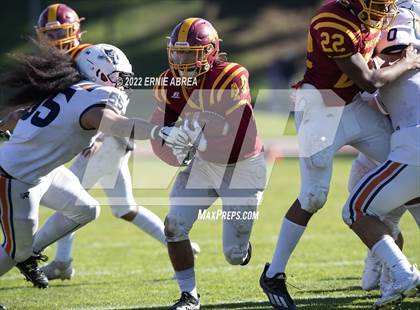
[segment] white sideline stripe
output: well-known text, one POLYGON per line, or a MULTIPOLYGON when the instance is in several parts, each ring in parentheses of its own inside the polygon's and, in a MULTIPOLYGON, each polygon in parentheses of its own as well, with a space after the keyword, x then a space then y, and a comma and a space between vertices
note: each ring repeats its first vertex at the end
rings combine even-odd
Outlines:
POLYGON ((288 306, 283 297, 279 297, 282 303, 285 308, 288 308, 288 306))
MULTIPOLYGON (((114 270, 109 267, 107 271, 84 271, 78 272, 76 269, 76 273, 75 277, 101 276, 108 275, 113 275, 117 274, 123 276, 135 275, 140 274, 145 274, 149 273, 147 268, 138 269, 127 272, 122 272, 116 265, 114 270)), ((294 263, 293 265, 298 267, 317 266, 323 266, 327 267, 332 266, 360 266, 364 265, 364 261, 360 260, 355 260, 353 261, 344 261, 324 262, 320 262, 294 263)), ((213 273, 222 272, 236 271, 238 267, 229 265, 227 266, 219 267, 199 268, 198 270, 201 272, 213 273)), ((8 275, 0 277, 0 283, 3 280, 9 280, 22 279, 23 276, 19 274, 19 275, 8 275)), ((154 272, 159 273, 168 273, 168 278, 173 272, 172 268, 158 268, 153 270, 154 272)), ((247 269, 250 270, 259 270, 263 267, 256 265, 252 266, 248 266, 247 269)))

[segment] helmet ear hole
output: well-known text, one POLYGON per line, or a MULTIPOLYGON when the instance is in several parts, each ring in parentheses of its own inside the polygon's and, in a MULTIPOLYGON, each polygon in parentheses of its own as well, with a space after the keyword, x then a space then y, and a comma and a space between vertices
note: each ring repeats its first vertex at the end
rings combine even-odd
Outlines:
POLYGON ((108 80, 108 79, 104 73, 101 73, 100 77, 103 82, 107 82, 108 80))

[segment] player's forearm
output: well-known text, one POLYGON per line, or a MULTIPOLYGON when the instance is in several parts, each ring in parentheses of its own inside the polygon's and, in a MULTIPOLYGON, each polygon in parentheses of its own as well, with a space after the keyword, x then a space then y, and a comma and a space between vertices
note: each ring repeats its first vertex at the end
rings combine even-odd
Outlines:
POLYGON ((158 126, 141 119, 129 118, 121 118, 110 123, 103 122, 99 130, 106 134, 107 134, 123 138, 133 138, 136 140, 140 140, 155 139, 155 134, 157 134, 158 126))
POLYGON ((379 89, 387 84, 392 82, 399 78, 402 75, 411 69, 410 65, 403 59, 393 64, 393 65, 376 70, 373 70, 371 78, 371 82, 376 89, 379 89))

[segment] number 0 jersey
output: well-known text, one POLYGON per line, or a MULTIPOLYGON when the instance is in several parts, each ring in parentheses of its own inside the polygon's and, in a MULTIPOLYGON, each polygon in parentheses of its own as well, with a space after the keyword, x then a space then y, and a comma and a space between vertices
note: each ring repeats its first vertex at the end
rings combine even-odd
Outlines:
POLYGON ((68 89, 46 99, 33 107, 19 120, 10 140, 0 146, 0 166, 13 177, 29 184, 37 184, 52 170, 69 161, 90 144, 91 140, 98 131, 88 128, 84 128, 80 122, 81 118, 85 112, 94 107, 107 107, 120 114, 124 114, 128 100, 124 93, 113 87, 100 86, 90 82, 83 81, 74 85, 68 89))
POLYGON ((342 72, 335 62, 335 60, 349 57, 359 52, 367 62, 370 60, 381 34, 380 30, 370 29, 363 24, 350 10, 337 1, 327 1, 320 9, 317 14, 311 21, 308 37, 307 55, 306 64, 306 71, 303 80, 299 83, 310 83, 318 89, 328 89, 333 91, 347 103, 350 103, 356 94, 360 92, 359 87, 342 72))
POLYGON ((420 73, 417 69, 416 71, 407 72, 395 81, 386 85, 380 89, 379 94, 380 101, 384 106, 390 117, 395 131, 392 135, 391 140, 391 148, 390 159, 397 162, 416 166, 420 166, 420 105, 420 73))

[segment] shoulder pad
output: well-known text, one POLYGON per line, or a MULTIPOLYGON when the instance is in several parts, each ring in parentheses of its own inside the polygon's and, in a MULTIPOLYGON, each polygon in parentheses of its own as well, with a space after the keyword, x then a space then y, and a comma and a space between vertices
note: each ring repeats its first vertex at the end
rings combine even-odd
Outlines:
POLYGON ((100 86, 91 91, 94 96, 96 96, 97 103, 103 103, 120 115, 125 115, 127 107, 129 103, 129 98, 127 94, 123 91, 114 87, 108 86, 100 86))

